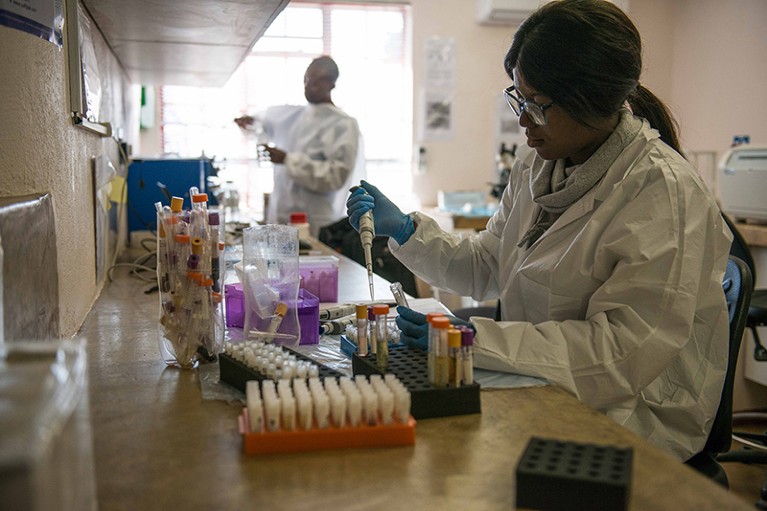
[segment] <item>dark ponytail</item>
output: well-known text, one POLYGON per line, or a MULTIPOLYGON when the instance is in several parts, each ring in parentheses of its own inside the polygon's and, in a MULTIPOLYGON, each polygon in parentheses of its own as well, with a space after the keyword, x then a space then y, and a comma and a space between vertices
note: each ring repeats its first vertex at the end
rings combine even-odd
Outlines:
POLYGON ((635 25, 619 7, 605 0, 555 0, 547 3, 531 14, 519 27, 505 58, 504 66, 509 77, 513 78, 513 70, 518 67, 528 83, 538 91, 549 97, 574 118, 588 127, 595 120, 612 116, 628 103, 635 114, 645 118, 660 134, 663 141, 682 154, 678 138, 678 127, 664 104, 648 90, 639 84, 642 62, 641 37, 635 25))
POLYGON ((678 125, 663 102, 650 91, 639 83, 636 88, 628 97, 628 102, 634 114, 644 118, 648 121, 653 128, 657 129, 663 141, 684 156, 678 138, 678 125))

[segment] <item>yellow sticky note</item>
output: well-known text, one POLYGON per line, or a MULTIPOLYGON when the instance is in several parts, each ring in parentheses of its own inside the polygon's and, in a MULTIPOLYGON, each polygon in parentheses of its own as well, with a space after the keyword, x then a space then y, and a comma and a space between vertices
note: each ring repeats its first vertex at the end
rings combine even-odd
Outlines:
POLYGON ((126 179, 121 176, 117 175, 111 180, 110 185, 109 199, 111 202, 122 203, 127 203, 127 192, 126 179))

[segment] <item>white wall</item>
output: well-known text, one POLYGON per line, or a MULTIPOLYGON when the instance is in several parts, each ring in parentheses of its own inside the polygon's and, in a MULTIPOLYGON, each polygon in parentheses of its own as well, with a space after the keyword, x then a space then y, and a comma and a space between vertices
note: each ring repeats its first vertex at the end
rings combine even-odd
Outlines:
MULTIPOLYGON (((750 133, 752 143, 767 144, 767 67, 764 63, 767 50, 764 23, 767 18, 767 3, 763 0, 673 0, 629 0, 628 13, 642 34, 644 49, 644 68, 641 81, 668 105, 680 124, 682 143, 686 151, 715 151, 719 155, 729 147, 733 134, 750 133)), ((414 190, 425 205, 435 205, 437 190, 485 189, 484 182, 493 179, 495 148, 493 108, 494 94, 510 83, 502 69, 502 60, 511 41, 515 27, 495 27, 478 25, 475 20, 476 1, 472 0, 413 0, 414 106, 416 129, 421 106, 419 92, 423 85, 423 41, 430 36, 455 37, 457 52, 457 83, 455 101, 455 137, 452 141, 426 143, 429 166, 425 176, 414 176, 414 190)), ((414 132, 414 145, 420 145, 417 128, 414 132)))
POLYGON ((673 97, 680 110, 685 145, 692 149, 709 149, 722 150, 729 146, 734 134, 749 133, 752 143, 767 144, 767 59, 767 37, 764 32, 767 19, 767 3, 763 0, 732 0, 725 2, 714 0, 684 0, 675 5, 675 23, 673 53, 673 97))
POLYGON ((425 174, 413 176, 413 190, 424 206, 437 205, 437 191, 475 190, 490 191, 488 183, 496 180, 495 155, 499 149, 496 145, 495 124, 496 102, 501 90, 510 84, 503 68, 503 60, 511 42, 513 27, 483 26, 476 22, 476 2, 472 0, 413 0, 412 5, 413 29, 414 105, 414 145, 426 147, 427 169, 425 174), (424 79, 424 46, 426 39, 436 36, 455 39, 456 61, 456 82, 454 100, 454 138, 443 141, 424 141, 420 136, 422 127, 424 79))
MULTIPOLYGON (((119 151, 114 140, 102 137, 73 126, 70 120, 66 52, 41 39, 19 31, 0 26, 0 95, 3 99, 0 127, 0 197, 48 193, 52 195, 55 214, 58 263, 60 327, 62 337, 72 336, 78 330, 98 293, 101 283, 95 281, 95 259, 94 211, 91 157, 104 154, 117 163, 119 151)), ((97 33, 93 38, 101 60, 100 65, 104 77, 119 75, 116 63, 97 33)), ((115 84, 105 81, 107 97, 111 86, 122 88, 122 80, 115 84)), ((112 119, 122 126, 124 119, 112 119)))

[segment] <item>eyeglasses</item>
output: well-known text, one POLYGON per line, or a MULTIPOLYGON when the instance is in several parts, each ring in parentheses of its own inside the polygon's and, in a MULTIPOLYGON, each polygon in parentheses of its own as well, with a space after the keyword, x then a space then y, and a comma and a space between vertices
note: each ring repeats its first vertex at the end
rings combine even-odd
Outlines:
POLYGON ((544 105, 540 105, 530 100, 522 100, 515 94, 516 86, 512 85, 503 90, 503 94, 509 107, 520 117, 523 111, 527 113, 531 120, 537 125, 546 125, 546 119, 545 110, 556 104, 553 101, 544 105))

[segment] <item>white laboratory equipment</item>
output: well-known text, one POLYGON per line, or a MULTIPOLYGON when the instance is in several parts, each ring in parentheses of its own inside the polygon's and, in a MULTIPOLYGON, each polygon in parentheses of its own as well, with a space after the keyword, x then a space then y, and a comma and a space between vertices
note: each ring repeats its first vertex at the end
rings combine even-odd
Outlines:
MULTIPOLYGON (((764 198, 767 194, 767 146, 754 146, 746 144, 733 147, 726 152, 720 160, 718 168, 719 194, 723 211, 732 219, 754 224, 767 224, 767 202, 764 198)), ((749 380, 767 386, 767 361, 759 360, 755 357, 755 342, 748 328, 743 341, 744 362, 744 375, 749 380)), ((750 246, 750 251, 754 261, 757 280, 754 286, 755 290, 767 288, 767 247, 750 246)), ((767 328, 758 327, 760 338, 767 339, 767 328)))

